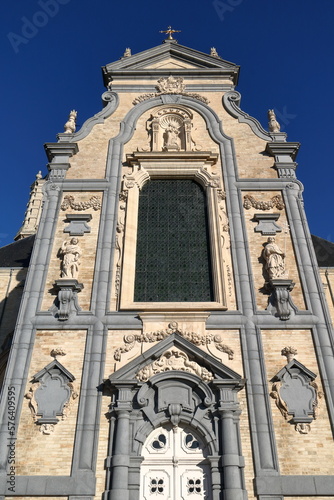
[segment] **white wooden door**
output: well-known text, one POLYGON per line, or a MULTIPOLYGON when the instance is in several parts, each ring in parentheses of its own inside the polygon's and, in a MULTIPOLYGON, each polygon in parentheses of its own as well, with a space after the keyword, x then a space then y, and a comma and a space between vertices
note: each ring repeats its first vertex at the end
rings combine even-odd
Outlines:
POLYGON ((206 456, 206 451, 198 437, 193 431, 188 428, 160 427, 151 433, 143 447, 144 460, 141 467, 141 477, 140 500, 211 500, 210 469, 206 456))

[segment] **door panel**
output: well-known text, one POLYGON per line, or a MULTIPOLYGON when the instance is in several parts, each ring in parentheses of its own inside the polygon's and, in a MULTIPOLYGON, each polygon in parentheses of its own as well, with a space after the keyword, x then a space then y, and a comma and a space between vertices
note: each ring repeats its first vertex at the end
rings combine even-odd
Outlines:
POLYGON ((206 459, 207 451, 198 436, 189 428, 166 426, 154 430, 146 441, 143 447, 144 460, 141 467, 141 481, 140 500, 147 500, 159 499, 164 500, 211 500, 210 475, 210 467, 206 459))

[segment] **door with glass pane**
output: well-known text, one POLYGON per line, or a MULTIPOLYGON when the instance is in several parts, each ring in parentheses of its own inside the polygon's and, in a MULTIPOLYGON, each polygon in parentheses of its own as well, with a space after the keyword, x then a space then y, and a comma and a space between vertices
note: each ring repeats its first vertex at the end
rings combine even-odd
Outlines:
POLYGON ((175 427, 169 427, 161 427, 152 432, 143 446, 143 452, 144 460, 141 467, 141 477, 140 500, 211 500, 210 469, 206 456, 207 451, 198 437, 190 428, 175 427))

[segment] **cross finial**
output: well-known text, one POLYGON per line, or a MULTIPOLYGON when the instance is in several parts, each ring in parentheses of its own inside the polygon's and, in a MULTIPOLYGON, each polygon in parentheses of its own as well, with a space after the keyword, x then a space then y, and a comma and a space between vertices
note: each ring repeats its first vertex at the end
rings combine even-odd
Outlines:
POLYGON ((160 31, 160 33, 164 33, 168 34, 168 38, 167 36, 166 40, 173 40, 177 41, 173 38, 173 34, 177 32, 181 32, 181 30, 175 30, 170 26, 168 26, 167 30, 163 31, 160 31))

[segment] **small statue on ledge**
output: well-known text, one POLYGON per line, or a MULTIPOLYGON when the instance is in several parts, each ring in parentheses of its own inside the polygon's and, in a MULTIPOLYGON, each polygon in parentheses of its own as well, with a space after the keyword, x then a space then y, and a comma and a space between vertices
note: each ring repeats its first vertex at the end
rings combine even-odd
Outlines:
POLYGON ((268 239, 265 247, 263 250, 263 256, 266 262, 265 267, 266 270, 270 279, 282 278, 285 277, 285 261, 284 263, 285 254, 275 242, 275 237, 268 237, 268 239))
POLYGON ((78 244, 78 238, 73 238, 69 241, 64 241, 60 250, 60 254, 62 259, 61 274, 61 278, 68 278, 77 279, 78 275, 80 262, 80 258, 82 253, 80 246, 78 244))

